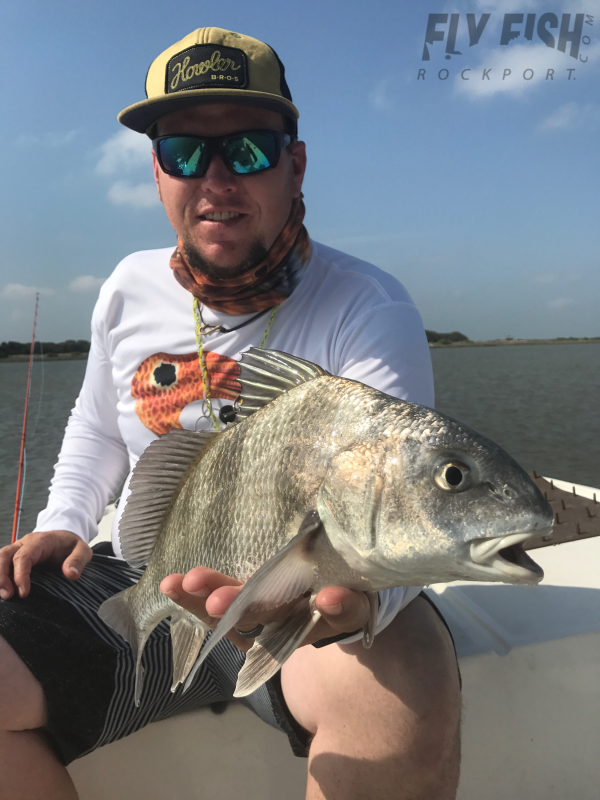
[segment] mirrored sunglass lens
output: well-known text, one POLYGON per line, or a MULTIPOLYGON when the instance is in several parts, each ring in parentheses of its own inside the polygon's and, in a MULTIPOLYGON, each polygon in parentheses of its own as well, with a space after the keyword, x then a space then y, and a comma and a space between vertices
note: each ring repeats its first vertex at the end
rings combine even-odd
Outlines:
POLYGON ((190 137, 171 137, 160 142, 160 153, 165 169, 172 174, 183 176, 193 176, 199 173, 203 166, 203 157, 206 145, 198 139, 190 137))
POLYGON ((224 144, 224 154, 232 169, 238 174, 247 174, 267 169, 274 165, 276 154, 276 144, 273 136, 269 134, 253 132, 236 138, 230 138, 224 144))

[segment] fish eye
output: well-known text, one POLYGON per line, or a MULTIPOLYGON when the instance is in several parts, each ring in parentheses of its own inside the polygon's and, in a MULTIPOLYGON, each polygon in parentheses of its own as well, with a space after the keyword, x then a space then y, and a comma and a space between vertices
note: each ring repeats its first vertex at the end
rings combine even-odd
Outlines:
POLYGON ((453 492, 460 492, 465 490, 472 485, 471 476, 471 471, 468 465, 458 461, 446 461, 436 466, 433 476, 437 486, 443 490, 453 492))

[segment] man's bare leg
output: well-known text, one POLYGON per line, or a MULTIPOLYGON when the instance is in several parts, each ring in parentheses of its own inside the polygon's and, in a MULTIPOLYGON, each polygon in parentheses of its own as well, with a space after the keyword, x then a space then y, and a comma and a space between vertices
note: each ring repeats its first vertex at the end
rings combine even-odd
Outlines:
POLYGON ((77 800, 77 794, 66 768, 58 760, 42 734, 36 730, 43 727, 46 721, 45 700, 40 684, 10 646, 0 636, 0 800, 77 800))
POLYGON ((333 645, 318 649, 309 646, 298 649, 282 669, 282 684, 286 701, 295 718, 314 735, 309 757, 306 800, 454 800, 457 791, 460 757, 460 721, 461 701, 455 655, 447 630, 427 602, 419 597, 398 614, 392 624, 379 634, 370 650, 365 650, 360 642, 344 646, 333 645))

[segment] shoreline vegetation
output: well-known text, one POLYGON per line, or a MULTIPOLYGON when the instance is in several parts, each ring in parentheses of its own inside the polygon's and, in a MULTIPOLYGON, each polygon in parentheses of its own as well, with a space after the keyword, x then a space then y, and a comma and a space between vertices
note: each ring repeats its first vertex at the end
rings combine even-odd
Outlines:
POLYGON ((460 332, 440 333, 426 329, 427 338, 430 348, 467 347, 519 346, 528 345, 547 345, 593 343, 600 343, 600 337, 559 337, 551 339, 521 339, 508 336, 503 339, 485 340, 471 340, 465 335, 460 332))
MULTIPOLYGON (((447 348, 513 346, 536 345, 579 344, 600 344, 600 337, 561 337, 550 339, 522 339, 507 337, 503 339, 485 340, 471 340, 461 332, 442 333, 426 330, 427 337, 430 349, 447 348)), ((69 340, 61 343, 45 342, 35 342, 33 360, 50 362, 57 361, 64 361, 87 360, 90 346, 90 342, 83 340, 69 340)), ((30 343, 11 342, 0 342, 0 364, 29 362, 30 343)))

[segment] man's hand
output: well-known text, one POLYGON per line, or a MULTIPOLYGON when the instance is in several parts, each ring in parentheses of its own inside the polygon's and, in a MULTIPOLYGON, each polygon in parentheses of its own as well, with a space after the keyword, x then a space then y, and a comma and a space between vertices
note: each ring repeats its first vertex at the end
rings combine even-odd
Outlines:
POLYGON ((63 574, 70 580, 77 580, 92 556, 92 550, 80 537, 71 532, 63 530, 31 533, 24 536, 15 543, 0 549, 0 598, 7 600, 17 591, 20 597, 25 597, 29 594, 31 569, 40 562, 47 561, 62 567, 63 574))
MULTIPOLYGON (((239 581, 214 570, 198 566, 185 575, 174 574, 163 579, 160 586, 162 593, 198 617, 214 629, 243 586, 239 581)), ((369 602, 365 594, 340 587, 325 587, 316 596, 316 606, 322 617, 304 641, 303 645, 344 633, 350 634, 361 628, 369 618, 369 602)), ((277 619, 285 617, 286 606, 265 612, 260 618, 243 617, 235 626, 241 630, 251 630, 259 624, 265 625, 277 619)), ((241 637, 233 629, 226 637, 242 651, 248 651, 255 640, 241 637)))

